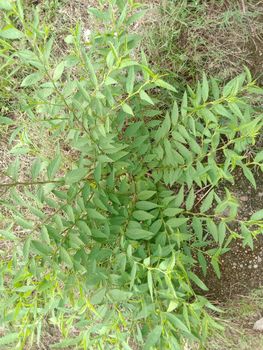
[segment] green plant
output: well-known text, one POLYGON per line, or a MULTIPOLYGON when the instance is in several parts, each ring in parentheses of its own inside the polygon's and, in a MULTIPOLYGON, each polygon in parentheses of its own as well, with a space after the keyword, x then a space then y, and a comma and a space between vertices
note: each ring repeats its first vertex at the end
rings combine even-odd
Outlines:
POLYGON ((242 222, 237 218, 237 203, 226 187, 226 198, 220 198, 217 189, 221 181, 234 181, 234 170, 239 166, 252 185, 256 186, 251 167, 255 166, 262 170, 263 153, 259 151, 252 160, 246 154, 247 148, 254 144, 262 126, 260 111, 250 103, 250 94, 262 92, 251 78, 249 71, 238 76, 220 89, 215 79, 208 81, 205 74, 194 90, 188 87, 181 100, 177 102, 177 90, 149 68, 145 54, 135 57, 134 50, 139 41, 138 35, 129 32, 129 26, 138 20, 142 14, 139 4, 132 1, 110 0, 107 7, 89 8, 89 12, 104 23, 105 28, 98 33, 92 32, 83 40, 81 27, 77 25, 65 40, 72 52, 59 60, 51 55, 54 39, 46 26, 42 27, 36 10, 32 23, 27 20, 20 2, 0 1, 0 6, 4 11, 4 25, 0 30, 1 45, 5 48, 5 60, 12 59, 13 68, 26 73, 16 94, 24 120, 20 125, 5 115, 2 120, 11 126, 10 135, 11 153, 17 157, 4 174, 8 179, 0 184, 2 195, 1 204, 9 213, 3 221, 0 233, 2 240, 12 242, 11 253, 0 261, 0 290, 2 302, 0 308, 0 322, 5 332, 0 341, 1 346, 12 344, 12 348, 25 349, 34 343, 41 344, 44 333, 56 326, 60 340, 51 347, 64 349, 69 346, 84 349, 125 349, 142 348, 181 349, 186 340, 203 344, 211 327, 219 327, 207 310, 218 311, 206 298, 195 292, 196 286, 203 290, 208 290, 194 269, 199 263, 205 275, 208 261, 220 277, 220 256, 228 251, 231 240, 236 237, 242 238, 245 244, 253 245, 252 237, 262 231, 262 211, 253 214, 250 220, 242 222), (49 160, 30 140, 27 125, 36 124, 44 130, 54 144, 54 158, 49 160), (36 158, 21 181, 20 154, 28 153, 36 158), (169 92, 173 105, 161 100, 159 92, 164 89, 169 92), (230 224, 233 220, 239 224, 242 233, 233 232, 230 224))

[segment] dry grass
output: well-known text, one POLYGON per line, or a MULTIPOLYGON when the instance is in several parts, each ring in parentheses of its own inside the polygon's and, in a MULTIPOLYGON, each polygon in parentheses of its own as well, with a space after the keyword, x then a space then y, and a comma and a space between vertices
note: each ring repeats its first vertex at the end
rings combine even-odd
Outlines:
POLYGON ((263 335, 253 330, 254 323, 263 316, 263 289, 258 289, 245 296, 237 296, 232 300, 228 301, 225 305, 222 306, 224 313, 219 320, 224 326, 226 330, 222 333, 216 333, 209 341, 206 350, 263 350, 263 335))
POLYGON ((144 28, 145 34, 144 45, 153 65, 159 69, 165 69, 173 74, 177 80, 196 81, 204 69, 208 75, 213 75, 225 80, 231 78, 243 69, 243 65, 247 65, 252 71, 254 75, 262 74, 262 59, 259 65, 263 49, 263 28, 262 24, 263 8, 263 2, 250 0, 236 1, 204 1, 195 3, 182 0, 176 2, 170 1, 163 1, 160 8, 157 4, 155 14, 151 12, 150 20, 146 20, 144 28))

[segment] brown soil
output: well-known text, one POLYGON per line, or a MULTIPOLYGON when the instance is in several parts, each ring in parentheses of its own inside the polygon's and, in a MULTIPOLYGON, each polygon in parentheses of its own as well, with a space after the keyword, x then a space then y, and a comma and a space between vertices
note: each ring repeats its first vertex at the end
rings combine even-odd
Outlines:
MULTIPOLYGON (((205 283, 209 289, 208 296, 212 299, 220 301, 225 301, 230 299, 237 295, 244 294, 248 294, 253 289, 263 286, 263 235, 258 235, 254 241, 254 250, 247 246, 244 248, 241 240, 238 239, 232 242, 230 246, 231 250, 222 256, 220 261, 221 269, 221 277, 219 280, 210 266, 207 275, 204 280, 205 283)), ((239 209, 238 218, 242 220, 247 220, 255 212, 262 209, 263 199, 263 181, 262 174, 259 174, 256 179, 257 181, 257 189, 255 190, 244 177, 240 177, 236 184, 228 188, 235 196, 240 204, 239 209)))

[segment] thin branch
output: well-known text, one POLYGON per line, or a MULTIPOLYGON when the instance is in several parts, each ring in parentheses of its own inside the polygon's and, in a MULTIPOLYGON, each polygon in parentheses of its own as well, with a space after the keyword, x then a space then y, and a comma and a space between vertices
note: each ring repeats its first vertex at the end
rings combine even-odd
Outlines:
POLYGON ((3 187, 8 187, 23 186, 40 185, 47 184, 58 183, 62 183, 65 181, 63 180, 55 180, 51 181, 40 181, 26 182, 22 182, 4 183, 0 183, 0 188, 3 187))

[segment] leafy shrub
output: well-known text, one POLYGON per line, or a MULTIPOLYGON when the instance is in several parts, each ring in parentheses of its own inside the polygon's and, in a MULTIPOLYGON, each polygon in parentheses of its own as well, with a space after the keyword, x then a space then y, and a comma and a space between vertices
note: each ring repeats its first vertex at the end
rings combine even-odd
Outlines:
POLYGON ((141 15, 138 3, 112 0, 102 9, 89 8, 89 12, 103 22, 105 28, 98 33, 90 33, 84 40, 79 24, 65 40, 70 52, 60 59, 52 56, 54 39, 47 27, 40 25, 37 10, 32 21, 28 21, 20 3, 0 2, 1 7, 4 11, 5 24, 0 31, 2 51, 7 67, 23 75, 19 89, 14 92, 26 124, 17 125, 16 120, 6 116, 1 116, 1 123, 10 126, 11 153, 17 157, 4 174, 9 177, 0 187, 4 191, 2 204, 8 212, 0 232, 3 241, 12 241, 12 257, 1 260, 1 323, 4 328, 4 335, 0 340, 1 345, 16 344, 16 349, 23 349, 34 342, 41 344, 45 333, 54 327, 59 328, 61 340, 52 347, 64 349, 68 346, 85 349, 133 349, 135 345, 145 349, 181 349, 186 341, 204 343, 211 326, 219 327, 207 310, 218 310, 204 297, 195 292, 196 288, 208 290, 195 271, 195 266, 200 265, 205 275, 209 262, 220 277, 220 256, 226 252, 233 237, 241 237, 245 245, 253 246, 252 237, 262 231, 262 212, 255 213, 249 221, 241 222, 237 217, 237 203, 226 187, 224 199, 217 193, 219 184, 234 181, 236 168, 240 168, 253 186, 257 186, 250 167, 263 168, 263 152, 259 152, 252 160, 246 150, 254 144, 262 126, 260 111, 249 102, 250 94, 263 92, 254 84, 248 71, 238 76, 221 89, 216 80, 208 80, 205 74, 194 90, 188 86, 182 98, 177 93, 175 88, 149 68, 144 53, 133 54, 140 37, 128 29, 141 15), (36 147, 27 134, 27 124, 36 124, 54 146, 54 155, 51 159, 36 147), (27 152, 35 158, 25 178, 21 181, 20 156, 27 152), (158 98, 162 89, 168 90, 173 107, 158 98), (235 220, 240 227, 240 233, 233 232, 231 224, 235 220))

